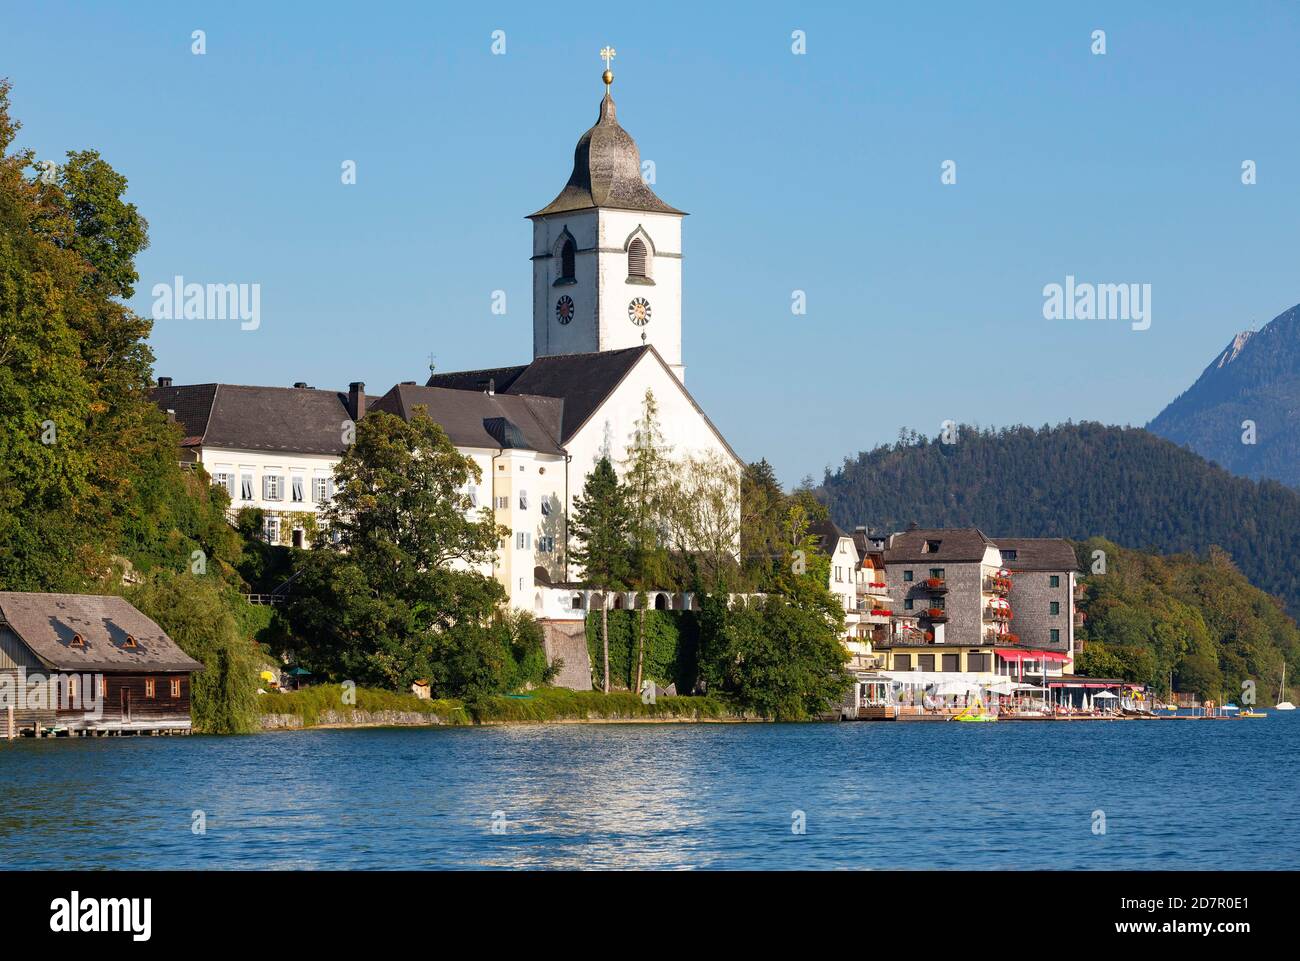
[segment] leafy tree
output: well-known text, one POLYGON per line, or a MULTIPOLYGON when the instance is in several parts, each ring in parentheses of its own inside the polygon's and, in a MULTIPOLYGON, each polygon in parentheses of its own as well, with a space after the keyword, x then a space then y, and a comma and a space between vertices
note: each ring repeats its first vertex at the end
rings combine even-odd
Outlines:
POLYGON ((152 325, 121 303, 134 293, 134 259, 147 243, 147 223, 124 197, 127 181, 93 151, 72 152, 58 170, 38 169, 31 151, 11 151, 18 125, 8 114, 8 84, 0 84, 0 587, 31 590, 115 589, 125 568, 187 570, 200 550, 203 564, 233 582, 238 547, 223 521, 224 502, 209 494, 202 469, 183 471, 177 461, 178 432, 149 398, 151 354, 145 341, 152 325))
POLYGON ((474 512, 466 489, 470 481, 481 479, 477 465, 458 451, 424 408, 416 408, 410 421, 382 412, 369 414, 357 425, 355 441, 335 467, 336 495, 326 512, 318 550, 305 554, 288 610, 301 661, 316 674, 402 689, 415 679, 431 679, 441 695, 475 696, 503 685, 502 662, 484 635, 506 594, 497 579, 478 570, 494 561, 497 541, 508 533, 494 524, 487 508, 474 512))
POLYGON ((844 668, 849 656, 840 640, 845 614, 829 588, 830 559, 820 554, 808 532, 808 517, 798 500, 789 504, 783 533, 785 544, 767 596, 730 606, 725 596, 711 595, 703 600, 700 616, 700 677, 709 690, 725 692, 745 708, 776 719, 795 720, 823 714, 843 697, 851 682, 844 668))
POLYGON ((252 637, 244 634, 233 611, 245 601, 214 578, 158 571, 126 595, 135 606, 158 623, 186 654, 202 662, 205 668, 192 676, 192 723, 197 731, 222 734, 247 733, 256 729, 258 720, 256 687, 261 653, 252 637))
POLYGON ((739 504, 742 474, 729 459, 713 452, 700 455, 690 455, 671 469, 662 492, 665 531, 678 556, 688 560, 692 574, 690 581, 692 588, 721 593, 737 587, 736 552, 741 540, 739 504))
POLYGON ((570 552, 570 559, 583 568, 583 586, 599 590, 602 596, 601 615, 601 637, 603 649, 603 691, 610 692, 609 645, 607 599, 609 592, 624 589, 630 576, 628 529, 628 512, 624 490, 609 459, 603 456, 586 479, 582 494, 575 498, 569 529, 575 540, 570 552))

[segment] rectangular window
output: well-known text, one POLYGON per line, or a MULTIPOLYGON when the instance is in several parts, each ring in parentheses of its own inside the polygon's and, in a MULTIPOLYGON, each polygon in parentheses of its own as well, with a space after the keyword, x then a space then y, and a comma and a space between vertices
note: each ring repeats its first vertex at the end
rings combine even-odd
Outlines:
POLYGON ((941 540, 928 540, 924 542, 923 553, 936 553, 940 550, 941 544, 941 540))
POLYGON ((279 475, 269 474, 263 476, 263 499, 274 501, 283 499, 283 478, 279 475))
POLYGON ((1060 575, 1051 575, 1049 579, 1049 583, 1051 588, 1056 588, 1060 586, 1060 575))
POLYGON ((914 598, 904 598, 904 610, 914 610, 914 598))
POLYGON ((174 699, 178 699, 181 695, 181 678, 172 678, 170 681, 170 696, 174 699))
POLYGON ((903 582, 912 582, 914 578, 914 572, 911 570, 904 570, 903 575, 903 582))
POLYGON ((550 500, 544 497, 540 502, 540 511, 543 516, 549 516, 552 511, 550 500))
POLYGON ((517 549, 524 550, 530 550, 532 546, 532 536, 530 532, 525 532, 521 531, 516 533, 516 543, 517 549))
POLYGON ((154 678, 145 678, 145 697, 150 698, 154 698, 156 693, 156 682, 154 678))
POLYGON ((907 671, 912 669, 911 662, 911 654, 894 654, 893 659, 893 670, 898 671, 907 671))
POLYGON ((313 501, 319 504, 325 504, 329 499, 329 487, 330 479, 327 477, 315 477, 313 480, 313 501))
POLYGON ((1052 644, 1059 644, 1060 640, 1060 629, 1050 629, 1050 640, 1052 644))
POLYGON ((265 516, 263 533, 266 541, 271 544, 278 544, 280 539, 280 518, 277 516, 265 516))
POLYGON ((555 538, 552 536, 540 536, 538 539, 538 550, 544 553, 553 553, 555 549, 555 538))
POLYGON ((293 476, 291 479, 291 499, 293 502, 300 503, 304 501, 304 485, 302 476, 293 476))
POLYGON ((941 568, 931 568, 929 571, 929 578, 944 579, 945 577, 945 569, 941 568))
POLYGON ((478 489, 477 485, 469 484, 466 489, 466 495, 471 509, 478 508, 478 489))
POLYGON ((254 498, 254 484, 253 475, 249 473, 245 473, 241 475, 241 499, 245 501, 252 501, 254 498))
POLYGON ((519 509, 523 511, 528 509, 528 491, 521 489, 519 492, 518 502, 519 500, 519 509))
POLYGON ((219 487, 227 491, 233 501, 235 497, 235 480, 233 474, 226 472, 215 472, 212 478, 214 486, 219 487))
POLYGON ((1001 551, 1001 556, 1004 562, 1017 560, 1018 555, 1018 551, 1014 549, 1005 549, 1001 551))
POLYGON ((494 501, 496 509, 504 510, 508 510, 510 506, 510 499, 506 496, 498 496, 494 501))
POLYGON ((837 565, 834 569, 834 578, 837 583, 843 583, 843 568, 837 565))
POLYGON ((1052 615, 1060 615, 1060 602, 1056 601, 1050 602, 1049 613, 1052 615))

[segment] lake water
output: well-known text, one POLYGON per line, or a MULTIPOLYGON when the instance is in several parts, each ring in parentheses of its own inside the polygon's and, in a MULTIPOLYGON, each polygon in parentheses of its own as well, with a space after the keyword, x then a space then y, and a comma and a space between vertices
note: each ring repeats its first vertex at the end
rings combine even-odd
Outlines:
POLYGON ((1295 776, 1300 717, 1272 712, 1266 720, 1093 723, 717 725, 568 725, 470 729, 341 730, 271 733, 252 736, 0 742, 0 866, 7 868, 447 868, 475 867, 602 868, 1291 868, 1300 854, 1300 807, 1295 776), (192 831, 196 811, 204 812, 206 833, 192 831), (799 810, 807 833, 791 832, 799 810))

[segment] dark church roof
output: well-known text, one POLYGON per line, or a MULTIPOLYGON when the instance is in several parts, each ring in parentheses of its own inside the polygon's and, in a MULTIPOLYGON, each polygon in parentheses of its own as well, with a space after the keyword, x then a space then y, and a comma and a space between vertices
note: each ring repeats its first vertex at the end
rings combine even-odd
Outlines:
POLYGON ((573 169, 567 185, 550 204, 530 216, 535 217, 597 207, 679 214, 684 213, 661 201, 642 179, 639 151, 633 139, 617 122, 614 102, 607 91, 602 101, 597 123, 582 135, 575 148, 573 169))
POLYGON ((558 443, 564 402, 558 398, 524 395, 488 394, 482 390, 462 390, 431 386, 397 385, 381 398, 368 404, 367 412, 384 411, 409 420, 418 406, 427 408, 429 416, 440 425, 454 444, 460 447, 525 449, 559 455, 566 453, 558 443))
POLYGON ((427 386, 450 388, 461 391, 485 391, 491 381, 497 394, 526 394, 559 399, 563 402, 562 426, 559 436, 561 444, 568 442, 651 347, 645 345, 626 349, 580 354, 555 355, 538 357, 530 364, 516 367, 433 374, 427 386))
POLYGON ((190 672, 203 670, 202 663, 186 655, 160 627, 121 597, 112 596, 36 593, 0 592, 0 619, 44 665, 58 671, 131 672, 190 672))
POLYGON ((345 394, 327 390, 214 384, 155 387, 150 395, 160 408, 174 411, 187 445, 235 449, 341 455, 344 451, 343 422, 351 419, 345 394))

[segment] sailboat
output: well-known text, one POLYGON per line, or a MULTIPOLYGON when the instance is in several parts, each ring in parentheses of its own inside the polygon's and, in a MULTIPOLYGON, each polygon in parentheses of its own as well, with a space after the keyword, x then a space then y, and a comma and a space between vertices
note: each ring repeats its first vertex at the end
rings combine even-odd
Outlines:
MULTIPOLYGON (((1295 705, 1291 702, 1287 700, 1281 700, 1275 705, 1275 709, 1284 711, 1295 710, 1295 705)), ((1285 697, 1285 686, 1286 666, 1284 661, 1282 672, 1282 677, 1279 692, 1279 698, 1285 697)))

